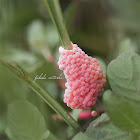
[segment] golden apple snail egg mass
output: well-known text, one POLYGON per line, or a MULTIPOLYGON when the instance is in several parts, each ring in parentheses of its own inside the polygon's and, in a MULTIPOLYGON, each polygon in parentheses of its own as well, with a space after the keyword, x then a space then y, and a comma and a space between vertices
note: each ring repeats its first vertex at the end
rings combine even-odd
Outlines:
POLYGON ((106 79, 105 75, 103 75, 101 67, 97 61, 96 58, 93 58, 89 56, 81 49, 75 44, 72 44, 73 48, 71 50, 67 50, 62 47, 59 48, 60 57, 59 58, 58 64, 60 69, 64 71, 64 74, 67 81, 65 84, 66 87, 64 97, 64 102, 68 104, 66 105, 73 109, 89 109, 93 107, 96 103, 98 99, 98 97, 100 97, 104 90, 105 82, 106 84, 106 79))

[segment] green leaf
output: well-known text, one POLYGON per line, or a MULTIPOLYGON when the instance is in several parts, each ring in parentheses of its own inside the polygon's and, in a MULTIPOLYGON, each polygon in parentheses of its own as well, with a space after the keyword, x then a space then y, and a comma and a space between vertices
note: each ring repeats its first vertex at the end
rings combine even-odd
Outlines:
POLYGON ((19 81, 15 75, 10 71, 2 65, 0 63, 0 82, 1 86, 0 91, 0 98, 1 96, 0 100, 3 99, 1 100, 5 100, 6 103, 10 103, 8 102, 18 99, 22 99, 26 97, 25 95, 25 91, 28 90, 24 87, 23 82, 19 81))
POLYGON ((58 44, 59 40, 59 37, 57 33, 57 32, 52 24, 47 24, 47 28, 46 37, 48 44, 52 47, 49 49, 53 49, 51 48, 57 45, 55 44, 58 44))
POLYGON ((46 104, 45 102, 40 99, 42 98, 39 98, 36 94, 32 93, 29 94, 27 94, 27 100, 31 103, 36 106, 43 116, 45 120, 47 129, 48 129, 52 132, 56 132, 56 125, 57 125, 53 118, 49 116, 52 116, 52 112, 51 108, 47 105, 46 104))
POLYGON ((33 53, 29 52, 26 51, 22 49, 18 49, 10 46, 12 48, 8 48, 10 47, 3 49, 5 50, 1 58, 3 58, 3 59, 15 62, 19 64, 23 67, 27 69, 39 62, 39 61, 35 55, 33 53))
POLYGON ((107 73, 109 80, 110 86, 111 84, 112 89, 115 93, 120 95, 128 99, 132 100, 132 99, 136 101, 140 101, 140 56, 132 52, 128 52, 121 54, 118 58, 114 60, 109 64, 107 69, 107 73))
POLYGON ((83 109, 73 109, 72 114, 73 117, 77 122, 78 118, 78 117, 80 113, 82 110, 83 109))
POLYGON ((51 133, 49 132, 51 131, 46 131, 46 134, 47 138, 43 140, 57 140, 57 138, 51 133))
POLYGON ((114 125, 112 123, 107 115, 108 114, 102 114, 102 115, 91 123, 87 129, 85 133, 88 136, 93 138, 97 140, 129 140, 130 138, 129 134, 121 130, 114 125))
POLYGON ((93 139, 92 139, 87 136, 81 132, 77 134, 72 140, 95 140, 93 139))
POLYGON ((139 131, 140 133, 140 113, 135 107, 122 97, 118 96, 114 94, 109 90, 108 90, 105 92, 103 98, 104 96, 105 107, 109 116, 115 125, 124 130, 131 132, 137 132, 139 131))
POLYGON ((48 105, 62 117, 65 121, 67 123, 78 132, 81 131, 81 127, 79 125, 69 114, 60 104, 60 103, 55 100, 49 93, 42 88, 35 82, 33 82, 33 80, 31 78, 24 69, 23 69, 18 65, 15 63, 11 63, 7 61, 1 60, 0 59, 0 63, 4 65, 4 66, 8 68, 17 76, 25 82, 28 86, 34 90, 36 94, 42 98, 48 105))
POLYGON ((6 127, 6 119, 7 105, 15 100, 20 99, 25 99, 26 95, 27 91, 28 93, 27 87, 24 86, 23 82, 18 80, 13 73, 6 68, 0 64, 0 86, 1 84, 0 91, 0 132, 4 130, 6 127))
POLYGON ((102 69, 104 75, 106 75, 106 73, 107 69, 106 71, 107 67, 106 64, 103 59, 99 57, 95 57, 99 63, 102 69))
POLYGON ((129 38, 124 38, 124 40, 123 38, 121 42, 120 40, 120 44, 118 50, 118 54, 120 54, 126 51, 132 51, 136 53, 140 52, 139 51, 138 46, 136 44, 136 42, 135 42, 129 38))
POLYGON ((43 49, 50 47, 54 47, 59 41, 59 37, 56 30, 55 29, 52 23, 47 23, 47 26, 45 26, 41 20, 35 20, 28 26, 27 33, 27 39, 30 46, 33 50, 39 53, 41 50, 44 51, 43 49))
POLYGON ((45 33, 46 35, 46 29, 43 23, 43 22, 40 21, 40 20, 36 20, 32 22, 29 26, 27 32, 27 40, 29 44, 32 49, 33 50, 34 50, 39 53, 40 53, 41 50, 46 48, 47 46, 46 38, 45 33))
POLYGON ((12 135, 12 139, 15 140, 44 140, 44 139, 49 136, 47 135, 46 134, 47 129, 46 131, 45 121, 42 115, 35 106, 30 103, 26 101, 17 101, 9 105, 8 108, 8 127, 12 135))

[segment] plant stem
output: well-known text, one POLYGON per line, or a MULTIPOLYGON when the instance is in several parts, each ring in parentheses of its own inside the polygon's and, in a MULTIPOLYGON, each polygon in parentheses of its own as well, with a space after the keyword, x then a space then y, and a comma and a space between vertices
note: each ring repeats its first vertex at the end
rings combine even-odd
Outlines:
POLYGON ((50 14, 52 20, 56 28, 59 35, 61 41, 64 46, 65 49, 72 49, 72 45, 70 41, 70 39, 65 26, 62 14, 61 8, 59 2, 59 0, 44 0, 45 3, 47 7, 50 14))
POLYGON ((7 67, 8 68, 17 76, 21 79, 24 80, 27 85, 34 90, 36 94, 40 96, 52 109, 62 117, 67 124, 68 124, 78 132, 81 131, 81 127, 79 125, 69 114, 60 104, 60 103, 55 100, 57 99, 55 99, 46 91, 37 84, 38 83, 33 82, 33 81, 29 75, 24 71, 26 70, 24 70, 18 65, 17 64, 8 62, 9 61, 0 60, 0 63, 7 67))

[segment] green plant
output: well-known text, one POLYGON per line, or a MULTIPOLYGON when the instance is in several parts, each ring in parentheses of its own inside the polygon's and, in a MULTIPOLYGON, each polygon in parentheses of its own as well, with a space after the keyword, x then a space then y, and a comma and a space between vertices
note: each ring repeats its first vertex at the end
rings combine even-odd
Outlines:
POLYGON ((99 102, 88 111, 89 117, 84 116, 81 120, 79 116, 83 109, 71 109, 66 106, 63 101, 63 96, 65 85, 65 79, 63 75, 56 64, 58 60, 58 50, 59 40, 56 32, 53 27, 45 7, 42 6, 43 2, 38 2, 34 0, 28 1, 20 1, 15 0, 7 5, 8 0, 4 1, 6 2, 1 1, 1 18, 0 25, 3 27, 0 33, 0 62, 0 139, 5 140, 60 140, 58 139, 69 140, 140 140, 140 68, 139 29, 137 16, 140 4, 135 1, 130 0, 121 2, 110 1, 74 1, 67 6, 63 5, 65 20, 64 22, 61 9, 58 0, 44 0, 61 41, 62 45, 65 49, 72 50, 72 45, 69 38, 71 38, 72 42, 77 42, 86 53, 97 59, 106 77, 107 81, 103 95, 99 102), (97 110, 98 115, 93 116, 89 113, 93 110, 97 110), (115 15, 112 19, 111 12, 115 15), (11 13, 9 18, 7 18, 8 13, 11 13), (28 7, 26 12, 24 7, 28 7), (27 31, 25 36, 24 29, 27 31), (35 7, 38 6, 39 11, 35 7), (108 14, 107 8, 110 12, 108 14), (20 48, 14 46, 21 46, 20 48), (29 10, 31 14, 28 14, 29 10), (4 23, 10 23, 9 25, 4 23), (69 32, 67 33, 67 27, 69 32), (66 23, 66 28, 64 23, 66 23), (21 39, 22 43, 20 44, 21 39))

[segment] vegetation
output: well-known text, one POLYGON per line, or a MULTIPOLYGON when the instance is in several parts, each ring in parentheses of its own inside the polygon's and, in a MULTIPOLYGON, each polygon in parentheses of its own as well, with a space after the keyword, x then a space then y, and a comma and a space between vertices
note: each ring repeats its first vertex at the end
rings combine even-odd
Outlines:
POLYGON ((92 140, 140 140, 140 55, 140 17, 140 2, 136 0, 108 0, 83 0, 71 1, 60 0, 60 4, 62 8, 62 13, 57 0, 46 0, 42 1, 36 0, 0 0, 0 63, 0 139, 3 140, 92 140), (99 115, 82 120, 77 118, 82 109, 70 109, 63 101, 65 79, 62 71, 59 70, 57 63, 59 55, 58 49, 61 45, 68 49, 72 48, 69 40, 76 44, 89 55, 97 59, 101 66, 104 74, 108 78, 103 95, 95 106, 89 111, 96 110, 99 115), (62 76, 62 79, 57 79, 57 77, 62 76), (63 12, 64 22, 62 17, 63 12), (70 114, 72 111, 72 117, 70 114))

